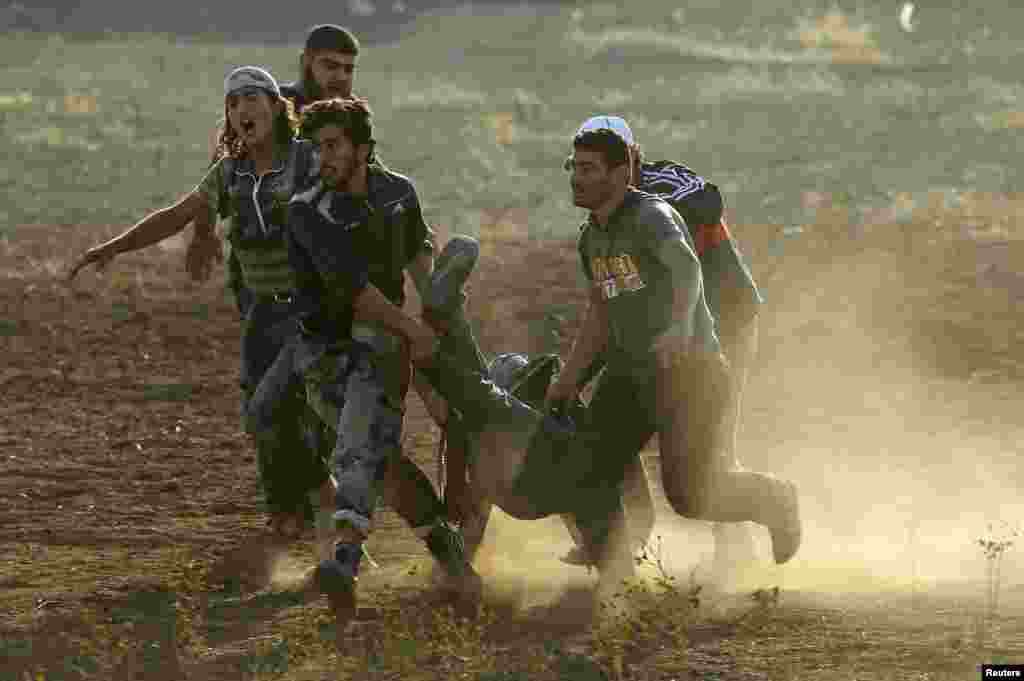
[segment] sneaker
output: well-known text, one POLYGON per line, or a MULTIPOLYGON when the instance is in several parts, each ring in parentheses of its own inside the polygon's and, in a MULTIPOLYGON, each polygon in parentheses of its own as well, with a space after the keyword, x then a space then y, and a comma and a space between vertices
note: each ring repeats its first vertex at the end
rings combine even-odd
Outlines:
POLYGON ((800 517, 797 487, 792 481, 779 480, 782 496, 777 512, 776 521, 769 526, 772 542, 773 556, 776 564, 783 564, 787 562, 795 555, 799 548, 802 540, 802 525, 800 517))
POLYGON ((434 271, 423 301, 424 311, 435 317, 446 318, 453 315, 461 301, 463 286, 473 270, 479 257, 479 244, 476 240, 466 236, 456 236, 451 238, 435 261, 434 271))
POLYGON ((472 571, 472 567, 466 558, 464 542, 459 532, 451 525, 443 520, 438 520, 431 529, 426 538, 426 544, 429 551, 447 575, 454 577, 460 577, 468 571, 472 571))

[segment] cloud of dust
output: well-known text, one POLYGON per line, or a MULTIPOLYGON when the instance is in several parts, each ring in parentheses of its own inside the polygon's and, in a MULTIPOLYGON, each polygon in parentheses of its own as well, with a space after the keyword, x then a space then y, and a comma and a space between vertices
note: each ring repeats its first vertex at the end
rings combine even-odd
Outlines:
MULTIPOLYGON (((986 562, 977 542, 993 523, 1024 524, 1024 468, 1018 466, 1024 407, 1012 375, 998 373, 999 367, 1024 362, 1012 354, 1014 329, 1024 328, 1010 291, 977 290, 985 272, 972 257, 978 232, 1015 212, 982 197, 960 198, 970 215, 954 214, 938 195, 919 205, 900 203, 864 224, 852 225, 849 212, 820 214, 828 223, 808 225, 801 240, 780 255, 770 255, 771 231, 739 226, 739 239, 751 235, 750 261, 769 300, 762 310, 760 350, 744 396, 738 454, 745 467, 790 478, 799 484, 805 540, 795 559, 786 566, 772 566, 767 531, 756 527, 761 562, 754 582, 799 589, 880 591, 985 581, 986 562), (985 379, 1002 375, 1002 383, 985 379)), ((492 526, 487 571, 512 583, 540 588, 591 579, 584 569, 566 566, 557 560, 572 544, 560 521, 520 522, 499 515, 492 526)), ((713 546, 708 524, 681 519, 668 508, 660 494, 658 527, 671 571, 685 578, 698 565, 706 571, 713 546)), ((1006 554, 1002 579, 1011 588, 1024 583, 1024 540, 1006 554)), ((507 261, 502 283, 513 276, 517 263, 507 261)), ((487 290, 506 291, 488 279, 487 290)), ((572 252, 561 271, 571 272, 572 252)), ((544 307, 545 301, 531 300, 530 308, 544 307)), ((507 335, 512 321, 495 330, 507 335)))
POLYGON ((533 521, 519 521, 495 508, 488 523, 487 532, 474 564, 487 583, 493 598, 506 604, 513 603, 527 607, 554 600, 567 591, 594 585, 597 573, 583 567, 568 565, 559 560, 574 546, 569 534, 559 517, 533 521))
MULTIPOLYGON (((977 542, 992 524, 1006 522, 1019 528, 1024 521, 1024 477, 1019 466, 1019 442, 1024 430, 1021 396, 1012 379, 989 383, 976 377, 994 375, 973 370, 966 379, 960 367, 984 366, 1007 347, 989 330, 1005 322, 1006 309, 998 293, 978 292, 973 261, 961 255, 970 244, 941 239, 941 229, 920 224, 878 226, 866 234, 862 251, 837 255, 824 249, 801 255, 810 266, 800 267, 795 259, 784 268, 785 286, 767 287, 772 301, 764 311, 759 359, 745 395, 739 458, 747 467, 792 478, 800 486, 805 542, 792 564, 776 569, 781 583, 791 588, 895 589, 985 579, 985 560, 977 542)), ((1003 572, 1005 584, 1024 584, 1024 545, 1007 552, 1003 572)))

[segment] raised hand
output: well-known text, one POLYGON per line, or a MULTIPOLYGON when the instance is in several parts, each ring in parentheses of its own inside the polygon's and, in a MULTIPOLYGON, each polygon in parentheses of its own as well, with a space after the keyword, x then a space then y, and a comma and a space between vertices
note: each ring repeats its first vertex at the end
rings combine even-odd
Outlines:
POLYGON ((186 270, 194 281, 206 281, 211 275, 214 264, 223 262, 223 248, 220 240, 216 235, 203 232, 197 232, 190 241, 186 250, 185 259, 186 270))

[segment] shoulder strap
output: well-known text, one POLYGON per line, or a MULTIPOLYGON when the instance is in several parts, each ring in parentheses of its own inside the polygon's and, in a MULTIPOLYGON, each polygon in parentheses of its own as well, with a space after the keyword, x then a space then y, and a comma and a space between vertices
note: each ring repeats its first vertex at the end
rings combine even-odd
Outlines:
POLYGON ((236 161, 232 156, 225 156, 220 160, 221 166, 220 208, 221 217, 227 217, 230 213, 232 209, 230 205, 230 188, 234 182, 236 161))
POLYGON ((321 182, 317 182, 309 187, 294 193, 290 199, 290 203, 303 203, 313 205, 317 203, 326 191, 321 182))

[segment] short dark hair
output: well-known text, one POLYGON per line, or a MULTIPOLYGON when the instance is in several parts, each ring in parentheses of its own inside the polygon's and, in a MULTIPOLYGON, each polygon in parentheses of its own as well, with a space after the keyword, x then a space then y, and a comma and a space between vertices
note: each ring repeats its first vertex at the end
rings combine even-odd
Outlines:
POLYGON ((348 30, 340 26, 332 24, 321 24, 311 28, 308 33, 304 49, 308 52, 320 50, 325 50, 337 52, 344 54, 358 55, 360 50, 360 44, 357 38, 348 30))
POLYGON ((574 149, 581 149, 596 152, 600 154, 608 168, 614 168, 624 165, 628 165, 630 161, 630 152, 627 144, 619 135, 610 129, 602 128, 594 130, 586 131, 575 136, 573 140, 574 149))
POLYGON ((318 130, 328 125, 336 125, 344 131, 346 135, 354 145, 368 144, 373 145, 372 112, 366 100, 356 96, 346 98, 336 98, 316 101, 306 106, 302 112, 300 122, 300 137, 311 139, 318 130))

